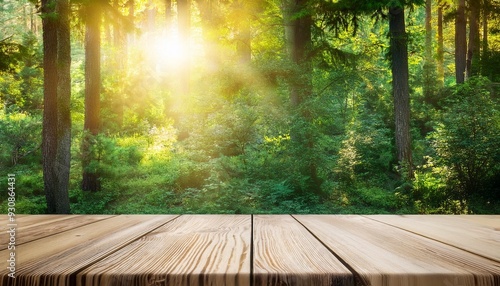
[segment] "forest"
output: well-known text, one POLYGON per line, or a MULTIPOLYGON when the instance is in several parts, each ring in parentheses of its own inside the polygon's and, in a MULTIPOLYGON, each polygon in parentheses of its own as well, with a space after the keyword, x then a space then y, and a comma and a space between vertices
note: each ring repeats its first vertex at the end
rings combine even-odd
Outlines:
POLYGON ((15 189, 15 212, 30 214, 57 213, 91 214, 156 213, 290 213, 499 214, 500 206, 500 1, 492 0, 71 0, 0 0, 0 164, 3 194, 0 198, 0 212, 9 213, 7 190, 15 189))

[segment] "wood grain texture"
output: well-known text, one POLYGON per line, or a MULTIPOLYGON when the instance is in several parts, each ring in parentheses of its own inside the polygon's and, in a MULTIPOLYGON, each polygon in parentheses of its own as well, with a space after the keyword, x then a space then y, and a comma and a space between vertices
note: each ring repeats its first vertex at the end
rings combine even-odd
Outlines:
MULTIPOLYGON (((16 245, 18 245, 31 241, 59 233, 75 228, 105 219, 113 217, 109 215, 45 215, 43 216, 23 216, 16 219, 16 245)), ((7 243, 9 240, 9 233, 7 233, 7 221, 6 223, 0 227, 0 250, 3 250, 7 248, 7 243)))
POLYGON ((500 263, 500 217, 496 216, 459 216, 437 215, 428 216, 408 215, 401 216, 387 215, 379 215, 375 216, 369 216, 369 218, 395 226, 421 235, 477 254, 494 260, 500 263))
POLYGON ((233 285, 250 286, 251 217, 248 215, 183 215, 172 222, 158 229, 83 270, 77 276, 76 285, 167 285, 172 286, 221 285, 233 285))
MULTIPOLYGON (((138 215, 123 215, 89 224, 60 233, 26 243, 16 248, 16 279, 7 278, 6 260, 2 259, 0 274, 0 285, 28 285, 32 286, 43 285, 51 286, 60 285, 74 285, 72 278, 77 271, 105 257, 151 231, 165 224, 176 217, 170 215, 160 216, 138 215)), ((7 249, 0 252, 0 257, 8 257, 7 249)))
POLYGON ((418 286, 483 285, 496 286, 500 285, 500 264, 496 262, 439 242, 361 216, 340 216, 298 215, 296 218, 330 249, 340 257, 357 273, 361 276, 365 284, 376 286, 407 285, 418 286))
POLYGON ((354 281, 352 273, 324 246, 293 218, 287 215, 255 215, 253 224, 254 244, 254 285, 295 285, 299 286, 304 285, 326 286, 335 285, 353 285, 354 281))

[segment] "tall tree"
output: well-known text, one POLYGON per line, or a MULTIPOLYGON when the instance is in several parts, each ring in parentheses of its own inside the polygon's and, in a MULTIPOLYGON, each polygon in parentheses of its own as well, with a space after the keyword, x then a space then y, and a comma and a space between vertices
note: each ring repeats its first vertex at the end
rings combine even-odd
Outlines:
POLYGON ((479 58, 480 44, 479 31, 480 9, 480 0, 469 0, 469 10, 470 8, 469 17, 469 38, 467 52, 466 66, 466 70, 465 79, 469 78, 476 73, 477 65, 479 58))
POLYGON ((100 178, 95 162, 98 159, 93 151, 92 145, 100 131, 100 92, 101 88, 100 61, 101 35, 100 36, 101 18, 101 8, 98 1, 90 1, 86 9, 85 57, 85 106, 84 135, 82 141, 82 165, 83 171, 82 186, 82 190, 87 191, 96 191, 100 190, 100 178))
POLYGON ((425 9, 425 41, 424 64, 423 69, 424 75, 423 92, 424 98, 427 102, 431 102, 434 98, 435 88, 437 83, 436 79, 436 75, 435 64, 433 56, 433 45, 432 36, 433 32, 432 25, 432 0, 426 0, 425 9))
MULTIPOLYGON (((313 135, 310 126, 312 123, 312 116, 309 108, 303 106, 304 102, 312 97, 312 67, 311 58, 312 36, 312 26, 313 22, 309 6, 309 0, 284 0, 282 4, 284 22, 285 26, 285 34, 287 45, 287 50, 293 62, 297 68, 294 74, 290 80, 290 101, 291 105, 298 113, 298 119, 305 122, 305 130, 292 130, 291 135, 292 139, 299 148, 303 150, 301 161, 306 162, 305 167, 307 168, 303 172, 309 179, 309 187, 311 191, 319 193, 321 182, 318 173, 316 160, 313 155, 313 151, 315 144, 313 135)), ((298 124, 303 129, 304 125, 298 124)))
POLYGON ((441 86, 444 86, 444 47, 443 24, 443 13, 444 5, 442 0, 438 0, 437 22, 437 57, 436 55, 437 61, 437 67, 438 81, 440 82, 441 86))
POLYGON ((405 25, 404 7, 400 6, 394 6, 389 8, 389 25, 392 80, 394 104, 395 124, 395 141, 397 152, 397 158, 400 164, 408 168, 408 174, 411 178, 413 175, 410 129, 410 108, 409 85, 408 59, 407 42, 407 37, 405 25))
POLYGON ((69 30, 69 3, 64 0, 42 0, 42 9, 43 48, 44 52, 43 60, 44 72, 44 100, 42 142, 44 186, 48 213, 70 213, 68 190, 70 163, 69 165, 71 136, 70 134, 71 124, 69 112, 70 88, 70 78, 69 67, 70 63, 69 30))
POLYGON ((389 8, 389 26, 391 58, 392 78, 392 89, 394 100, 394 109, 395 133, 397 156, 399 162, 408 168, 408 175, 413 177, 412 155, 411 148, 410 125, 410 90, 408 80, 408 41, 406 31, 404 8, 401 6, 394 6, 389 8))
POLYGON ((70 12, 70 5, 69 0, 57 0, 57 6, 56 11, 59 19, 57 34, 58 39, 57 43, 58 63, 58 86, 57 90, 58 110, 58 141, 56 162, 57 166, 58 180, 58 191, 56 207, 57 211, 63 213, 69 213, 69 194, 68 196, 71 156, 71 98, 71 52, 70 29, 70 22, 69 18, 70 12))
MULTIPOLYGON (((339 2, 337 8, 341 11, 347 11, 352 14, 365 13, 374 14, 381 13, 384 9, 389 9, 389 29, 392 78, 392 88, 394 104, 395 128, 395 142, 397 154, 397 158, 401 167, 405 166, 409 177, 413 177, 413 168, 410 129, 410 107, 409 84, 408 57, 408 41, 406 32, 404 7, 410 5, 418 5, 423 4, 423 1, 417 0, 396 1, 392 0, 366 1, 354 1, 345 0, 339 2)), ((357 18, 354 16, 352 26, 357 27, 357 18)), ((342 21, 332 21, 342 26, 346 19, 342 21)))
POLYGON ((42 133, 43 139, 42 143, 43 161, 43 168, 44 186, 48 211, 50 213, 57 213, 56 204, 58 189, 58 180, 56 167, 57 147, 57 85, 58 81, 57 72, 57 21, 55 15, 55 0, 42 0, 41 4, 42 18, 43 42, 44 92, 43 127, 42 133))
POLYGON ((457 83, 463 83, 465 79, 466 62, 467 44, 466 34, 467 30, 466 28, 465 5, 465 0, 457 0, 457 9, 455 21, 455 74, 457 83))
POLYGON ((175 121, 178 121, 180 114, 182 102, 190 92, 190 71, 191 67, 190 58, 191 11, 191 0, 177 0, 178 18, 178 31, 180 44, 183 51, 180 61, 179 80, 179 84, 178 93, 175 100, 173 108, 173 116, 175 121))

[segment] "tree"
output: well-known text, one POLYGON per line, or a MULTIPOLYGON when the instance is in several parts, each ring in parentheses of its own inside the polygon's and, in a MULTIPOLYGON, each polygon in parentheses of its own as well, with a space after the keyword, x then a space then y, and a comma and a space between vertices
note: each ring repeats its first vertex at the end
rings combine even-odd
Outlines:
POLYGON ((437 61, 437 68, 438 80, 443 87, 444 83, 444 48, 443 25, 443 13, 444 5, 441 0, 438 1, 437 22, 437 57, 436 55, 437 61))
POLYGON ((86 9, 85 57, 85 110, 84 133, 82 141, 82 167, 83 171, 82 186, 82 190, 87 191, 100 191, 100 178, 96 164, 98 159, 93 150, 92 145, 100 131, 100 94, 101 86, 100 63, 100 51, 101 41, 100 37, 101 15, 101 8, 98 1, 90 1, 86 9))
POLYGON ((395 129, 395 141, 397 152, 397 158, 400 164, 408 168, 408 173, 411 178, 413 173, 410 128, 410 108, 408 64, 407 37, 405 29, 405 23, 404 8, 401 6, 394 6, 389 8, 389 23, 390 45, 393 93, 394 103, 395 129))
POLYGON ((463 83, 465 79, 466 61, 467 45, 466 34, 467 30, 466 28, 465 5, 465 0, 457 0, 457 9, 455 21, 455 74, 457 83, 463 83))
POLYGON ((42 0, 42 20, 44 55, 44 101, 42 141, 43 155, 44 185, 47 203, 47 212, 52 213, 70 213, 68 190, 69 179, 71 134, 70 136, 71 123, 69 113, 70 88, 69 69, 70 64, 69 27, 69 3, 64 0, 42 0))
POLYGON ((71 52, 70 29, 70 22, 69 18, 70 12, 70 7, 69 0, 58 0, 56 10, 59 20, 57 33, 58 73, 57 71, 58 79, 57 96, 58 104, 58 128, 57 164, 57 171, 59 178, 58 182, 59 184, 56 210, 58 209, 62 212, 69 212, 69 199, 68 194, 71 158, 71 113, 70 109, 71 95, 71 52))
POLYGON ((479 58, 480 41, 479 34, 480 8, 480 0, 469 0, 469 10, 470 8, 469 17, 469 39, 468 43, 466 65, 465 78, 467 79, 477 73, 477 65, 479 58))
POLYGON ((314 192, 319 193, 321 182, 318 176, 317 165, 316 160, 313 154, 315 145, 312 127, 313 116, 309 108, 303 105, 313 96, 312 90, 313 86, 312 81, 312 60, 311 56, 312 44, 312 26, 313 22, 309 5, 309 1, 305 0, 291 1, 293 0, 285 0, 282 4, 287 49, 290 57, 296 68, 289 82, 290 88, 290 103, 295 112, 297 122, 292 126, 291 135, 291 139, 301 151, 299 160, 305 163, 306 168, 302 173, 309 178, 308 187, 314 192))
POLYGON ((427 102, 433 102, 437 84, 437 79, 436 68, 435 63, 433 57, 433 44, 432 37, 433 31, 431 21, 432 23, 432 0, 426 0, 425 9, 425 42, 424 55, 423 78, 424 76, 423 85, 423 90, 424 100, 427 102))

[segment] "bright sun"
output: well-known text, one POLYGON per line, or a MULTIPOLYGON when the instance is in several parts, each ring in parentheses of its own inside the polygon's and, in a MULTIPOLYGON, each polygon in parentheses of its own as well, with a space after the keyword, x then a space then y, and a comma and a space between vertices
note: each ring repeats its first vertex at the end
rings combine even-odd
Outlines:
POLYGON ((145 38, 142 42, 144 52, 146 56, 150 61, 158 72, 163 71, 174 71, 179 67, 187 62, 190 57, 189 48, 187 48, 182 39, 175 30, 171 30, 171 31, 148 35, 145 38))

